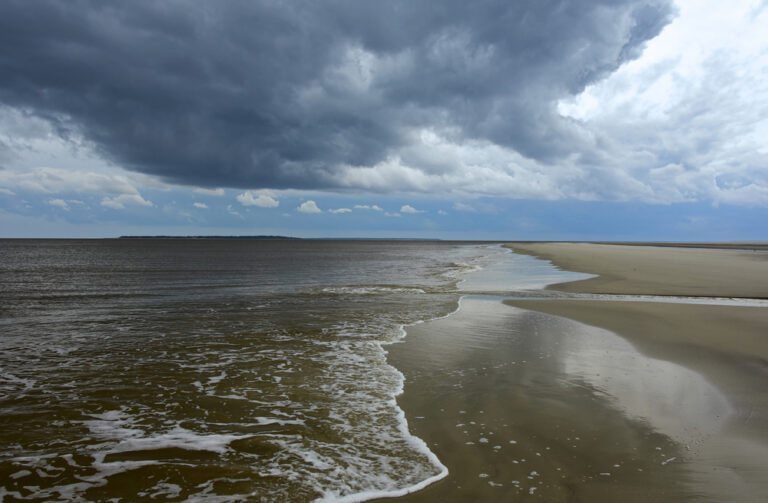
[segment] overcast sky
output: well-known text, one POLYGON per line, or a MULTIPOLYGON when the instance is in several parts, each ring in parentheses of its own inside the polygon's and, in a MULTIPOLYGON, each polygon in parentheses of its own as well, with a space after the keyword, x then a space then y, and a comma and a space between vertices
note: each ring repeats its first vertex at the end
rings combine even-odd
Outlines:
POLYGON ((0 237, 92 237, 126 234, 280 234, 304 236, 385 236, 502 239, 768 239, 768 1, 651 0, 305 1, 202 1, 4 0, 0 5, 0 237))

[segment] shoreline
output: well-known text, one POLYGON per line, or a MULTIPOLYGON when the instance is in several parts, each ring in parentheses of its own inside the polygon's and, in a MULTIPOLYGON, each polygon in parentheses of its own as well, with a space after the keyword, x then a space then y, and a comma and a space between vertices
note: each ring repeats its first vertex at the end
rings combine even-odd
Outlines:
MULTIPOLYGON (((673 501, 705 495, 715 500, 760 501, 768 492, 768 391, 761 385, 768 380, 768 318, 768 308, 630 301, 550 299, 530 300, 483 300, 468 293, 457 311, 447 317, 408 327, 408 337, 391 349, 388 361, 405 375, 405 387, 397 402, 407 414, 410 431, 426 443, 449 470, 448 476, 399 500, 410 502, 491 501, 511 497, 537 497, 550 501, 594 500, 673 501)), ((508 246, 515 251, 547 260, 560 269, 603 275, 589 279, 549 285, 546 289, 595 294, 768 298, 768 285, 760 285, 761 272, 768 264, 768 253, 756 260, 742 251, 638 246, 599 244, 517 243, 508 246)))

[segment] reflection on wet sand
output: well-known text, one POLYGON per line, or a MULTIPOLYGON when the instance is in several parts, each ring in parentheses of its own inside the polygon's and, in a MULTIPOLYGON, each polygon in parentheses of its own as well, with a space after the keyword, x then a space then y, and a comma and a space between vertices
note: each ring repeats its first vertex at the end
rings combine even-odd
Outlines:
POLYGON ((492 501, 534 498, 548 501, 673 501, 709 499, 720 501, 729 493, 732 501, 752 501, 751 489, 742 484, 734 468, 706 455, 727 438, 720 434, 732 411, 727 399, 699 374, 679 365, 645 356, 613 333, 557 317, 506 306, 496 299, 464 297, 460 311, 451 317, 407 328, 408 336, 403 343, 390 346, 389 360, 406 375, 405 393, 398 399, 408 418, 411 432, 425 440, 451 472, 446 479, 404 499, 408 501, 492 501))
POLYGON ((562 335, 563 370, 573 379, 580 379, 598 392, 604 393, 611 403, 629 417, 646 422, 655 430, 687 446, 700 443, 702 439, 721 428, 732 409, 724 396, 699 374, 674 363, 643 356, 625 340, 610 332, 572 322, 572 327, 562 335))

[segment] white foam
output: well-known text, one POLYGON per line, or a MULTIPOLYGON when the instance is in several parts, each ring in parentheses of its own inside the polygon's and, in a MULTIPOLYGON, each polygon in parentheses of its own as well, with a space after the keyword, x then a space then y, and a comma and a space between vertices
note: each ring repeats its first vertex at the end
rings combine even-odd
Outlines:
POLYGON ((153 450, 167 448, 179 448, 187 450, 208 451, 219 453, 223 453, 228 450, 228 446, 232 441, 253 436, 248 434, 200 434, 177 425, 165 432, 148 435, 141 428, 131 427, 135 419, 121 410, 114 410, 91 416, 97 419, 81 421, 100 439, 108 443, 97 446, 101 454, 108 454, 135 451, 153 450))
MULTIPOLYGON (((406 487, 386 490, 368 490, 346 495, 341 495, 336 492, 326 492, 317 502, 330 502, 349 503, 366 501, 374 499, 399 497, 416 492, 447 476, 449 472, 447 468, 421 438, 415 436, 410 433, 404 411, 397 404, 396 397, 403 393, 405 377, 399 370, 392 367, 398 377, 397 387, 390 402, 396 411, 398 419, 398 429, 405 437, 410 445, 414 450, 423 454, 438 471, 435 475, 428 477, 421 481, 406 487)), ((399 325, 398 330, 400 336, 397 340, 377 343, 381 350, 386 353, 383 346, 398 342, 407 336, 406 325, 399 325)), ((455 310, 443 316, 433 318, 433 320, 446 318, 458 312, 461 308, 462 296, 458 301, 455 310)), ((411 325, 421 324, 428 320, 419 320, 411 325)))
POLYGON ((266 425, 279 425, 283 426, 288 425, 305 425, 305 421, 297 419, 282 419, 262 417, 257 417, 253 419, 257 425, 261 426, 266 425))
POLYGON ((174 498, 178 497, 182 493, 182 488, 178 485, 165 482, 161 482, 150 488, 145 491, 138 492, 137 495, 143 497, 148 497, 151 499, 155 499, 159 497, 174 498))
MULTIPOLYGON (((77 475, 78 482, 45 488, 37 486, 25 486, 23 487, 33 493, 25 498, 17 493, 7 491, 0 486, 0 501, 4 501, 4 496, 13 494, 20 500, 32 498, 38 500, 83 502, 87 501, 81 496, 90 488, 104 485, 109 477, 115 474, 139 468, 144 466, 160 464, 156 461, 137 461, 113 463, 103 463, 104 454, 95 454, 96 461, 91 466, 98 471, 90 475, 77 475)), ((60 457, 54 453, 48 455, 17 457, 9 460, 14 463, 24 464, 30 468, 34 468, 36 473, 40 474, 42 470, 48 472, 59 472, 63 469, 48 462, 60 457)), ((61 456, 69 464, 75 466, 71 453, 61 456)))
POLYGON ((342 294, 371 295, 393 293, 420 294, 426 293, 425 289, 413 287, 386 286, 378 285, 371 285, 369 286, 350 286, 328 287, 322 289, 322 293, 342 294))
POLYGON ((217 395, 213 394, 215 395, 210 395, 218 398, 223 399, 238 400, 251 401, 247 396, 235 394, 221 395, 217 395))
POLYGON ((227 373, 226 371, 222 371, 218 376, 209 377, 207 385, 214 385, 220 382, 227 377, 227 373))
POLYGON ((133 437, 124 439, 107 452, 112 453, 161 449, 166 448, 179 448, 187 450, 208 451, 219 453, 227 452, 229 443, 235 440, 252 437, 248 434, 210 434, 202 435, 181 427, 177 426, 169 432, 143 437, 133 437))
MULTIPOLYGON (((386 363, 384 346, 398 341, 407 335, 405 325, 398 325, 396 339, 376 338, 369 340, 341 340, 332 344, 319 344, 328 348, 329 355, 324 358, 340 367, 339 372, 329 369, 335 377, 334 381, 320 386, 324 392, 342 399, 349 405, 361 406, 365 416, 375 417, 385 413, 389 418, 394 411, 396 422, 395 431, 390 433, 378 423, 363 426, 349 422, 350 410, 330 411, 327 417, 333 421, 334 429, 356 439, 356 443, 363 446, 367 442, 374 442, 372 451, 365 449, 357 453, 345 448, 344 466, 339 466, 337 461, 319 453, 325 451, 325 446, 300 436, 270 435, 270 442, 279 448, 278 461, 270 467, 260 468, 259 474, 286 477, 292 480, 299 478, 306 484, 305 474, 315 481, 313 485, 322 495, 317 502, 359 502, 380 498, 401 496, 418 491, 447 476, 449 472, 423 440, 411 434, 403 411, 398 405, 396 399, 403 392, 404 376, 400 371, 386 363), (410 451, 425 460, 427 464, 423 467, 416 465, 404 472, 403 460, 376 453, 379 448, 382 453, 391 450, 398 442, 405 442, 407 449, 397 449, 401 452, 410 451), (362 382, 346 369, 341 369, 347 364, 369 375, 371 368, 377 368, 376 360, 380 360, 382 374, 368 385, 370 389, 360 387, 362 382), (370 401, 380 391, 370 394, 385 383, 390 399, 383 402, 370 401), (292 473, 285 473, 283 468, 290 456, 298 457, 305 468, 292 464, 292 473), (409 480, 424 473, 424 477, 417 481, 409 480)), ((460 301, 455 310, 445 315, 449 316, 460 309, 460 301)))

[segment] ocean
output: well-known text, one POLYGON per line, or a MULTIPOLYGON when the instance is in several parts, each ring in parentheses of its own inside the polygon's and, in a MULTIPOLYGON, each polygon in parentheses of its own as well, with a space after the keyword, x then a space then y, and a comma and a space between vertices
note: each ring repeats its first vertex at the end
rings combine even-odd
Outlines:
MULTIPOLYGON (((411 435, 396 398, 403 388, 403 375, 387 361, 386 346, 402 339, 405 326, 449 315, 467 290, 510 290, 493 271, 501 269, 508 283, 510 268, 523 269, 500 244, 414 241, 300 240, 118 239, 114 240, 1 240, 0 251, 0 497, 4 501, 356 501, 408 492, 445 476, 446 469, 420 438, 411 435)), ((552 266, 538 273, 551 283, 552 266)))

